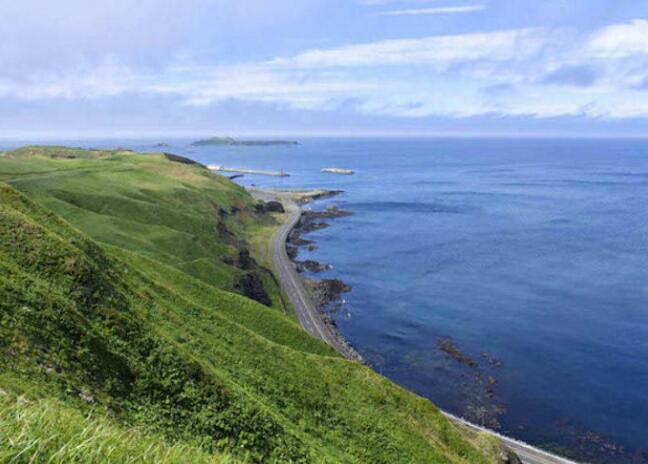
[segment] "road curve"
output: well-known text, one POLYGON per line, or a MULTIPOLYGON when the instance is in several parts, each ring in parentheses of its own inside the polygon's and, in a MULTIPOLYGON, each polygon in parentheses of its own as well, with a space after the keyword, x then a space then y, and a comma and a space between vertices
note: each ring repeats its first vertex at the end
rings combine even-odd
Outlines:
MULTIPOLYGON (((323 321, 321 313, 306 289, 286 251, 286 244, 289 233, 297 225, 302 213, 301 207, 293 200, 285 196, 268 197, 267 192, 255 192, 255 197, 266 200, 272 197, 281 201, 289 217, 272 239, 271 248, 272 260, 282 286, 294 308, 297 317, 302 327, 314 336, 323 340, 346 358, 357 360, 361 359, 357 353, 349 345, 344 342, 336 331, 323 321)), ((474 431, 486 433, 496 436, 509 448, 515 452, 524 464, 579 464, 549 453, 524 443, 471 423, 451 414, 441 411, 445 416, 454 422, 474 431)))
POLYGON ((324 341, 345 357, 356 360, 360 359, 358 354, 347 344, 341 338, 337 332, 324 321, 318 308, 297 273, 294 265, 287 255, 286 246, 288 235, 298 222, 302 214, 300 206, 293 200, 283 197, 282 202, 286 211, 289 215, 289 219, 282 225, 272 240, 271 247, 271 256, 280 281, 292 305, 301 326, 314 336, 324 341))

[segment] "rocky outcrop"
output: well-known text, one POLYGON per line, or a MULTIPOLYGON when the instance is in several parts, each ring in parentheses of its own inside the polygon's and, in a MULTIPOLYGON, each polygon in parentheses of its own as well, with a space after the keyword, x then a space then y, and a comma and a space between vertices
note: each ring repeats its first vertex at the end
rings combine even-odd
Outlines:
POLYGON ((327 306, 327 305, 340 299, 341 295, 351 291, 352 287, 338 279, 324 279, 322 280, 306 280, 304 281, 312 296, 316 303, 321 307, 327 306))
POLYGON ((345 217, 353 215, 352 212, 339 209, 337 206, 333 205, 328 207, 323 211, 305 211, 302 216, 308 220, 319 219, 327 219, 334 218, 345 217))
POLYGON ((293 229, 289 234, 287 240, 289 244, 296 246, 311 245, 309 244, 315 243, 314 242, 310 240, 304 239, 301 237, 301 231, 297 229, 293 229))
POLYGON ((318 273, 323 272, 330 269, 332 267, 327 264, 323 264, 313 260, 305 260, 303 261, 295 261, 296 268, 297 272, 302 273, 305 271, 308 271, 314 273, 318 273))
POLYGON ((229 257, 225 257, 223 260, 225 263, 236 267, 242 270, 252 270, 256 266, 256 262, 254 260, 251 256, 249 250, 245 248, 240 249, 238 254, 235 258, 229 257))
POLYGON ((439 341, 439 349, 455 360, 469 367, 474 368, 480 367, 479 366, 478 362, 473 359, 469 357, 459 350, 452 340, 446 338, 439 341))
POLYGON ((285 211, 284 206, 280 202, 272 200, 267 202, 261 201, 255 205, 256 211, 261 214, 266 213, 284 213, 285 211))
POLYGON ((265 290, 261 280, 254 272, 246 272, 238 280, 234 287, 241 294, 258 302, 267 306, 271 306, 272 302, 269 296, 265 290))

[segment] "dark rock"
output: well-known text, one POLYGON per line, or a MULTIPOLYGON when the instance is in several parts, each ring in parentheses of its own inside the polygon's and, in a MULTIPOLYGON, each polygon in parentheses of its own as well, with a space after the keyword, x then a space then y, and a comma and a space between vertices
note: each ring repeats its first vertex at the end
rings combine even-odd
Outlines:
POLYGON ((223 258, 223 262, 229 265, 234 266, 242 270, 251 270, 255 267, 256 263, 250 255, 249 249, 244 248, 240 249, 238 254, 235 258, 229 257, 223 258))
POLYGON ((305 211, 303 215, 307 218, 312 219, 318 218, 319 219, 329 219, 334 218, 345 217, 353 215, 352 212, 339 209, 337 206, 333 205, 322 211, 305 211))
POLYGON ((243 274, 235 285, 236 290, 243 295, 267 306, 271 306, 272 302, 264 288, 260 278, 254 273, 249 272, 244 274, 243 274))
POLYGON ((301 231, 297 229, 294 229, 289 233, 288 238, 288 242, 293 245, 299 246, 312 244, 313 242, 314 241, 303 239, 301 237, 301 231))
POLYGON ((460 351, 455 344, 451 340, 446 338, 439 341, 439 349, 457 361, 470 367, 475 368, 479 367, 479 364, 477 362, 460 351))
POLYGON ((312 260, 307 260, 303 261, 295 261, 297 272, 303 273, 306 270, 310 272, 317 273, 329 270, 331 266, 327 264, 322 264, 316 261, 312 260))
POLYGON ((320 307, 327 305, 338 300, 343 293, 351 292, 352 287, 338 279, 324 279, 322 280, 304 280, 304 281, 315 301, 320 307))
POLYGON ((269 201, 265 202, 261 201, 255 207, 257 212, 262 213, 272 213, 270 212, 284 213, 285 210, 281 202, 275 201, 269 201))
POLYGON ((321 222, 316 222, 312 220, 306 216, 302 216, 296 228, 302 233, 306 233, 326 228, 328 224, 321 222))
POLYGON ((293 260, 297 257, 298 253, 298 248, 294 246, 287 245, 286 247, 286 251, 288 256, 291 260, 293 260))
POLYGON ((235 235, 229 230, 224 222, 218 222, 216 228, 219 238, 227 243, 237 243, 238 241, 235 235))

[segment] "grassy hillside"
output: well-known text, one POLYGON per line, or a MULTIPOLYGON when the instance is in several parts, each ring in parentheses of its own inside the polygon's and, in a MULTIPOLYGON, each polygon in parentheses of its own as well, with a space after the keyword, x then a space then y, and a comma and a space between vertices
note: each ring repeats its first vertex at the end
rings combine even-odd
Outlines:
POLYGON ((327 346, 303 332, 291 318, 280 311, 279 294, 269 275, 246 255, 246 236, 271 219, 255 213, 254 202, 242 189, 197 165, 174 162, 161 155, 32 147, 0 157, 0 215, 0 460, 71 462, 180 462, 184 456, 192 462, 239 460, 244 462, 497 463, 498 445, 486 437, 470 435, 447 422, 431 403, 399 388, 362 365, 342 359, 327 346), (244 274, 259 276, 275 307, 269 307, 232 292, 244 274))
POLYGON ((137 155, 125 150, 105 151, 33 146, 0 155, 0 181, 4 180, 82 230, 95 240, 136 252, 177 268, 209 284, 251 296, 264 303, 283 308, 278 287, 268 272, 253 263, 241 262, 241 252, 245 253, 244 232, 247 227, 262 221, 253 211, 251 198, 238 186, 223 177, 214 175, 200 166, 169 161, 164 154, 137 155))

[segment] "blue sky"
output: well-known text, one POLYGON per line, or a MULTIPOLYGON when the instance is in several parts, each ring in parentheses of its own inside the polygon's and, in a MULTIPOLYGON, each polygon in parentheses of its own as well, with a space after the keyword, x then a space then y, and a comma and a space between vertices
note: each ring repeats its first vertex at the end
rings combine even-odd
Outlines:
POLYGON ((641 0, 189 0, 95 0, 24 0, 0 3, 0 136, 60 135, 71 136, 229 134, 341 134, 345 135, 438 134, 648 136, 648 2, 641 0))

